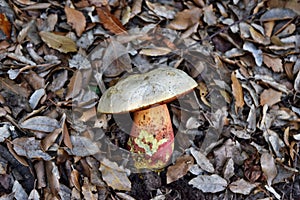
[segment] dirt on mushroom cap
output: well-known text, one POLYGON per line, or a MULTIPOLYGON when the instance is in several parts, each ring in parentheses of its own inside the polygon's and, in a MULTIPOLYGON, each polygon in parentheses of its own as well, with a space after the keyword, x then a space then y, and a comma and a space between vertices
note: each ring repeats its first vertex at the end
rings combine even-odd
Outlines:
POLYGON ((126 78, 121 80, 115 85, 109 88, 102 96, 99 102, 98 107, 98 112, 103 113, 123 113, 136 110, 147 107, 151 105, 161 103, 165 103, 191 90, 197 86, 196 80, 194 80, 183 71, 175 68, 166 67, 164 68, 158 68, 143 74, 137 74, 131 75, 126 78))

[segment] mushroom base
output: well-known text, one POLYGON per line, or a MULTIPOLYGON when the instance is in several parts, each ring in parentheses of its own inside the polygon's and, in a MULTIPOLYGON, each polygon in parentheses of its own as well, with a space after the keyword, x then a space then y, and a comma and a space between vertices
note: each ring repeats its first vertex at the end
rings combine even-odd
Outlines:
POLYGON ((170 159, 172 155, 174 147, 174 135, 171 121, 169 113, 167 106, 163 104, 143 110, 135 112, 133 118, 134 121, 128 143, 128 148, 131 152, 136 153, 136 157, 134 157, 135 167, 139 169, 145 168, 150 169, 159 169, 165 167, 170 159))

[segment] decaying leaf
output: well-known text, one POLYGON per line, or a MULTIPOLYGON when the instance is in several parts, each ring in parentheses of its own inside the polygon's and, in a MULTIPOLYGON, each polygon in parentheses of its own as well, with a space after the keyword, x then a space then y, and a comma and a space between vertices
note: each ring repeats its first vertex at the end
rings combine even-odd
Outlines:
POLYGON ((260 98, 260 103, 262 106, 266 104, 269 106, 271 106, 281 101, 282 92, 280 92, 270 88, 271 89, 267 89, 262 92, 260 98))
POLYGON ((232 92, 235 99, 235 103, 236 107, 241 108, 244 106, 244 97, 242 87, 234 72, 231 74, 232 88, 232 92))
POLYGON ((67 22, 75 29, 77 36, 81 36, 84 30, 85 30, 86 22, 84 15, 79 11, 72 8, 66 6, 64 10, 65 10, 67 18, 67 22))
POLYGON ((41 142, 40 140, 36 140, 34 137, 30 137, 26 138, 25 137, 21 138, 16 138, 16 139, 12 141, 14 150, 18 155, 28 157, 26 158, 38 159, 42 159, 47 161, 52 159, 52 157, 48 154, 44 152, 41 148, 41 142))
POLYGON ((214 175, 200 175, 190 181, 189 180, 189 184, 205 193, 209 192, 212 193, 216 193, 225 190, 225 189, 227 186, 227 181, 218 175, 216 174, 212 174, 214 175))
POLYGON ((244 179, 240 179, 236 181, 231 183, 229 186, 229 188, 233 193, 237 193, 245 195, 251 194, 250 193, 256 186, 256 184, 250 183, 244 180, 244 179))
POLYGON ((119 190, 123 190, 130 191, 131 189, 131 183, 127 176, 127 174, 126 170, 118 166, 117 163, 109 161, 108 159, 104 159, 104 162, 101 162, 99 170, 101 171, 103 179, 108 185, 114 189, 119 190))
POLYGON ((57 128, 59 128, 59 124, 57 120, 46 116, 37 116, 28 119, 20 123, 20 127, 25 129, 29 129, 34 131, 51 132, 55 130, 57 128))
POLYGON ((77 51, 76 43, 71 39, 65 36, 58 35, 54 33, 43 31, 42 31, 38 34, 40 35, 42 40, 50 47, 64 53, 75 52, 77 51))
POLYGON ((273 185, 272 184, 273 179, 276 177, 277 173, 277 169, 275 163, 275 161, 272 155, 268 153, 263 153, 261 156, 260 163, 261 161, 261 167, 263 172, 267 178, 268 187, 269 186, 273 185))
POLYGON ((194 163, 194 161, 192 157, 188 155, 184 155, 184 156, 179 157, 176 161, 175 165, 168 167, 167 174, 167 184, 168 184, 177 180, 185 175, 187 175, 186 174, 194 163))

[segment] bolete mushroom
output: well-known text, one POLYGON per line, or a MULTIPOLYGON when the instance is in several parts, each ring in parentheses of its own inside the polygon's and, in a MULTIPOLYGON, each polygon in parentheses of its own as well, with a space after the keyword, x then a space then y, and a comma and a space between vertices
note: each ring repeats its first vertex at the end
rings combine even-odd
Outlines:
POLYGON ((115 85, 109 88, 101 97, 98 106, 97 111, 101 113, 113 114, 133 112, 133 123, 129 139, 127 145, 130 151, 139 155, 137 159, 135 159, 135 168, 140 169, 144 168, 151 169, 159 169, 165 167, 172 155, 174 147, 174 135, 171 121, 168 109, 166 103, 167 103, 186 93, 189 92, 198 85, 194 80, 183 71, 175 68, 165 67, 167 68, 158 68, 143 74, 137 74, 131 75, 126 78, 121 80, 115 85))

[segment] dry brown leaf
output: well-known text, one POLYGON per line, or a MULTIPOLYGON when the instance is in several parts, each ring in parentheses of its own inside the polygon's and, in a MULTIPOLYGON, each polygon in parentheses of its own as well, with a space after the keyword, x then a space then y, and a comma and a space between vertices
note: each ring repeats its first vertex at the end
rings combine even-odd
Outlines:
POLYGON ((45 151, 47 151, 50 147, 51 146, 53 145, 56 140, 58 136, 61 132, 61 128, 57 128, 59 129, 56 129, 51 133, 46 136, 41 142, 41 148, 45 151))
POLYGON ((77 36, 79 36, 80 37, 85 29, 86 24, 86 20, 84 15, 79 11, 72 8, 70 8, 66 6, 64 9, 67 17, 67 23, 71 25, 73 29, 75 29, 77 36))
POLYGON ((154 56, 161 56, 169 54, 171 51, 172 53, 172 50, 168 48, 164 47, 155 47, 153 48, 146 48, 141 50, 140 53, 141 55, 154 56))
POLYGON ((7 39, 9 39, 11 36, 11 24, 4 13, 0 13, 0 31, 4 33, 7 39))
POLYGON ((193 25, 199 22, 202 12, 200 8, 194 7, 195 8, 187 9, 186 9, 180 12, 178 12, 174 20, 170 23, 168 27, 172 29, 179 30, 184 30, 193 25))
POLYGON ((239 81, 236 76, 235 72, 234 71, 231 75, 232 87, 232 92, 235 99, 235 106, 239 108, 242 108, 244 105, 244 97, 242 87, 239 81))
POLYGON ((50 47, 64 53, 72 52, 76 52, 77 50, 76 43, 71 39, 65 36, 58 35, 54 33, 43 31, 42 31, 38 34, 40 35, 42 40, 50 47))
POLYGON ((99 170, 101 171, 103 179, 108 185, 114 189, 119 190, 131 191, 131 183, 127 176, 126 172, 127 171, 117 165, 117 163, 109 161, 108 159, 105 159, 101 162, 99 170))
POLYGON ((283 64, 281 59, 268 54, 263 54, 263 61, 267 66, 267 67, 271 68, 274 72, 283 72, 283 64))
POLYGON ((168 184, 177 180, 187 174, 187 173, 191 167, 194 163, 194 158, 188 155, 184 155, 180 157, 176 160, 176 161, 175 165, 168 167, 167 174, 167 184, 168 184))
POLYGON ((45 167, 44 162, 43 160, 40 160, 35 163, 34 162, 34 167, 36 174, 37 182, 37 186, 35 186, 39 189, 46 187, 47 184, 46 183, 45 167))
POLYGON ((251 36, 254 40, 255 42, 266 45, 270 44, 270 39, 266 37, 260 33, 252 27, 249 28, 249 29, 251 36))
POLYGON ((83 79, 82 74, 80 70, 79 70, 75 71, 75 72, 70 80, 69 85, 68 83, 68 88, 67 93, 65 99, 66 97, 66 100, 72 99, 73 98, 79 94, 82 89, 82 83, 83 79))
POLYGON ((109 10, 105 7, 99 7, 101 8, 97 8, 97 13, 100 19, 102 24, 104 27, 105 28, 111 32, 117 34, 126 33, 126 29, 125 28, 120 21, 120 20, 110 13, 109 10))
POLYGON ((62 132, 64 144, 70 149, 74 148, 73 147, 70 137, 70 136, 66 122, 66 114, 64 113, 61 120, 62 122, 62 132))
POLYGON ((281 101, 282 92, 277 91, 271 88, 269 89, 267 89, 262 92, 260 96, 260 103, 262 106, 266 104, 269 106, 271 106, 281 101))
POLYGON ((47 182, 49 185, 51 192, 53 196, 58 196, 58 195, 60 188, 60 182, 59 184, 60 174, 58 168, 55 163, 55 162, 50 161, 46 161, 45 164, 46 173, 47 177, 47 182))
POLYGON ((80 191, 81 189, 79 180, 80 176, 79 172, 75 169, 73 169, 70 175, 70 179, 72 180, 70 180, 75 187, 76 189, 80 191))

